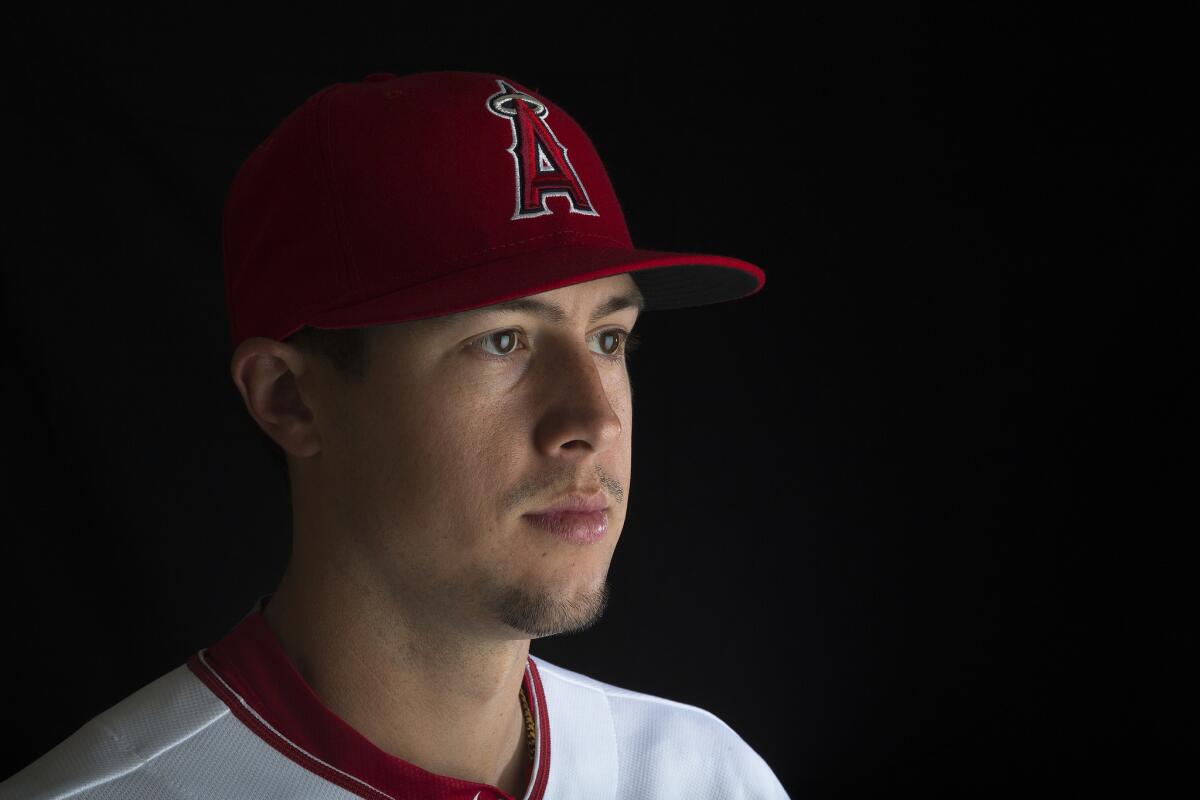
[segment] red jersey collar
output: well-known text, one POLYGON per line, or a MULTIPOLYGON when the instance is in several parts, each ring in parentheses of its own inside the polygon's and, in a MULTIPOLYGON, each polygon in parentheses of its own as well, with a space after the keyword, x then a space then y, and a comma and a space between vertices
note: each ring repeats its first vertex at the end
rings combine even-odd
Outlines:
POLYGON ((549 723, 544 692, 535 662, 528 656, 523 684, 536 725, 536 750, 532 774, 521 797, 515 798, 495 786, 436 774, 383 751, 325 706, 293 664, 261 613, 269 594, 260 596, 253 609, 221 641, 190 656, 186 663, 192 672, 228 705, 232 712, 262 739, 296 763, 351 792, 370 800, 398 800, 415 796, 452 800, 542 800, 549 771, 550 749, 549 723))

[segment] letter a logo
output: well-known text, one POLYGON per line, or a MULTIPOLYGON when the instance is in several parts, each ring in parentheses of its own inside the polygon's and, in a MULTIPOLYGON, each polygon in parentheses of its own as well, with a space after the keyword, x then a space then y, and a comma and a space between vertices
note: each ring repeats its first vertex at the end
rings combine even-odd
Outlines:
POLYGON ((570 201, 570 212, 598 216, 592 207, 586 191, 568 158, 566 149, 559 141, 547 122, 548 108, 544 103, 528 94, 517 91, 503 80, 497 79, 501 90, 488 98, 487 107, 492 113, 508 120, 512 129, 512 145, 507 149, 514 159, 516 207, 512 219, 531 218, 553 213, 546 204, 546 198, 553 195, 565 196, 570 201))

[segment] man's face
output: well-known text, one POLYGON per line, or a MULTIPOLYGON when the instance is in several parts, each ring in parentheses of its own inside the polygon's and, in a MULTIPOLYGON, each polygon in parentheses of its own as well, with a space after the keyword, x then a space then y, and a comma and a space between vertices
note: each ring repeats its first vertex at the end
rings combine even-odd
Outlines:
POLYGON ((382 326, 373 331, 368 382, 358 386, 335 381, 327 364, 312 368, 331 393, 322 402, 320 475, 337 486, 330 495, 346 503, 333 516, 350 521, 344 541, 322 543, 351 575, 368 576, 397 598, 418 625, 450 625, 486 638, 531 638, 581 630, 597 621, 608 600, 607 571, 626 518, 631 469, 632 392, 624 355, 624 333, 632 330, 639 311, 624 307, 591 320, 592 313, 612 298, 632 295, 637 288, 628 273, 564 287, 526 298, 560 306, 567 316, 557 322, 532 311, 485 308, 448 316, 382 326), (575 543, 530 524, 522 515, 557 503, 567 493, 595 494, 599 490, 607 498, 608 531, 598 542, 575 543))

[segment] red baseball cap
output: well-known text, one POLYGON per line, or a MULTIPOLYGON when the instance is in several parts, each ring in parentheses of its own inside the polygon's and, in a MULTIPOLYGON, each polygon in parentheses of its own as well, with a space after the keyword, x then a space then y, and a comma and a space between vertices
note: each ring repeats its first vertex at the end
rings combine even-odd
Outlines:
POLYGON ((227 307, 234 347, 251 335, 283 340, 303 327, 350 328, 440 316, 624 272, 631 273, 650 310, 697 306, 754 295, 765 283, 765 273, 755 265, 732 257, 634 248, 609 177, 590 139, 575 120, 547 98, 511 79, 496 74, 440 70, 402 76, 374 72, 359 82, 337 83, 316 92, 278 124, 237 170, 224 206, 222 238, 227 307))

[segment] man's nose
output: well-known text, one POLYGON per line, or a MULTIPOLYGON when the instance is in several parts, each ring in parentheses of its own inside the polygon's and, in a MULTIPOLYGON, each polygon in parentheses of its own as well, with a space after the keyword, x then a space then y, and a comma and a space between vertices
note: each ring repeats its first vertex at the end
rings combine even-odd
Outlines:
POLYGON ((556 348, 551 359, 544 365, 545 373, 538 378, 542 383, 545 400, 542 417, 538 425, 539 446, 548 452, 558 452, 562 447, 579 448, 582 441, 591 451, 603 450, 621 437, 623 423, 614 407, 612 393, 617 390, 614 380, 627 380, 622 367, 600 364, 601 358, 585 344, 577 347, 564 346, 556 348))

